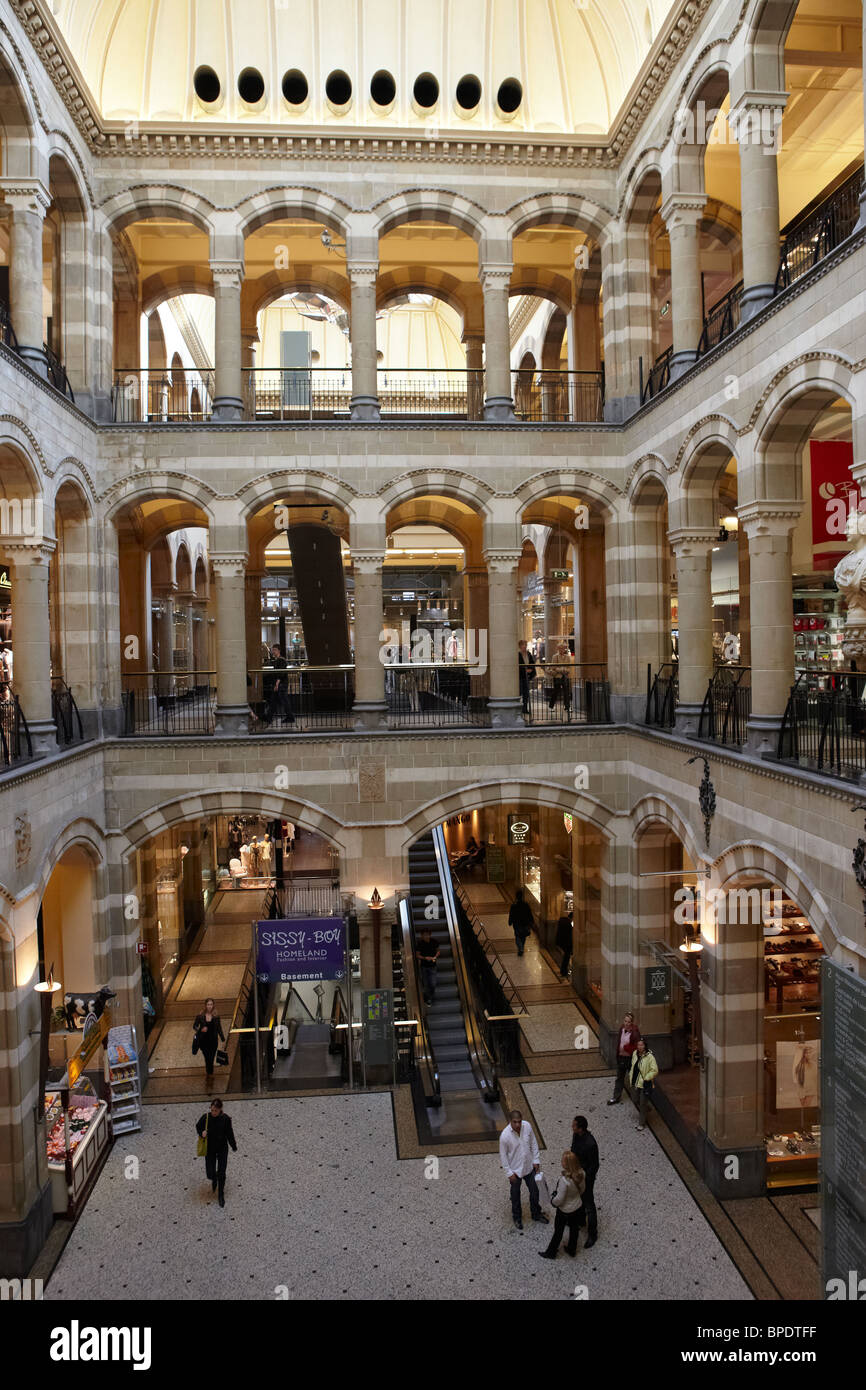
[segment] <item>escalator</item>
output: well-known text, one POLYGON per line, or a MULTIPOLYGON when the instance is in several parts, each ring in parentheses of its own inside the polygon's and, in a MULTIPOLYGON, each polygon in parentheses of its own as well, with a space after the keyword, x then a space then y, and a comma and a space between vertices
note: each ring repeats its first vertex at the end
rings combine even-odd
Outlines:
MULTIPOLYGON (((502 1125, 497 1072, 483 1037, 459 935, 451 875, 442 833, 440 828, 409 847, 410 891, 406 913, 410 939, 404 946, 418 966, 414 948, 418 931, 429 926, 439 950, 435 999, 431 1007, 424 1004, 419 981, 417 988, 417 1005, 423 1021, 422 1036, 431 1054, 438 1079, 438 1093, 426 1096, 428 1137, 452 1140, 495 1135, 502 1125)), ((416 1111, 420 1133, 426 1122, 416 1111)))
POLYGON ((287 532, 309 670, 304 672, 300 695, 310 694, 314 711, 341 711, 351 706, 351 690, 347 694, 344 671, 330 671, 319 668, 348 666, 351 662, 345 576, 339 536, 322 523, 289 524, 287 532))

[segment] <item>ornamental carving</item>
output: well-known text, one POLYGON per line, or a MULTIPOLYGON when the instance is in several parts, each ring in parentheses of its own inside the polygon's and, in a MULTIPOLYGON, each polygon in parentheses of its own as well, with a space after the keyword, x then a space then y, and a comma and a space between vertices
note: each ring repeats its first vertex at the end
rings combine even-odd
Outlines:
POLYGON ((703 762, 703 775, 699 790, 699 807, 703 818, 706 847, 708 851, 710 847, 711 824, 716 810, 716 793, 710 777, 710 769, 708 760, 697 755, 687 760, 687 766, 699 760, 703 762))
POLYGON ((14 826, 16 857, 16 867, 20 869, 26 866, 30 858, 32 833, 29 815, 25 812, 16 816, 14 826))

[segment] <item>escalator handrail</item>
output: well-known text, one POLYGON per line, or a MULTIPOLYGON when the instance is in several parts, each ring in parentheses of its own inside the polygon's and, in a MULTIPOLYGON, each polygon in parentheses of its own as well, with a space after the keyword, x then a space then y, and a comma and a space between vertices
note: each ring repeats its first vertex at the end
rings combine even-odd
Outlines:
POLYGON ((433 832, 433 840, 455 968, 455 973, 461 1002, 470 1060, 480 1089, 494 1092, 498 1091, 498 1079, 495 1061, 491 1054, 478 1019, 471 982, 465 959, 459 928, 451 869, 442 828, 437 826, 433 832))
POLYGON ((404 989, 407 995, 407 1009, 418 1021, 420 1037, 419 1061, 428 1071, 431 1095, 438 1098, 441 1094, 440 1078, 434 1048, 427 1024, 426 1009, 421 1005, 422 994, 418 979, 418 964, 415 948, 410 899, 404 896, 399 902, 399 913, 402 932, 404 964, 404 989))
POLYGON ((463 886, 458 884, 460 901, 469 923, 477 938, 495 973, 497 968, 501 971, 496 977, 515 1014, 528 1014, 528 1010, 518 988, 513 982, 495 945, 488 935, 463 886))

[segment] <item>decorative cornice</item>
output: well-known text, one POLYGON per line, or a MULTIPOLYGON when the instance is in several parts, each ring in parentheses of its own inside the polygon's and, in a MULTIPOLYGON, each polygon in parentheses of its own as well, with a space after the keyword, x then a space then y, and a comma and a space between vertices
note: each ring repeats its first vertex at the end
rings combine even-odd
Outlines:
POLYGON ((229 552, 217 555, 211 554, 209 558, 215 574, 223 578, 236 578, 245 576, 246 567, 249 556, 243 552, 229 552))
POLYGON ((718 543, 718 528, 711 528, 687 527, 668 531, 668 540, 677 555, 681 552, 685 555, 691 552, 701 555, 706 554, 718 543))
POLYGON ((350 557, 356 575, 375 575, 381 573, 386 555, 386 550, 360 549, 351 548, 350 557))
POLYGON ((522 548, 483 549, 483 557, 491 573, 508 574, 516 569, 522 557, 522 548))

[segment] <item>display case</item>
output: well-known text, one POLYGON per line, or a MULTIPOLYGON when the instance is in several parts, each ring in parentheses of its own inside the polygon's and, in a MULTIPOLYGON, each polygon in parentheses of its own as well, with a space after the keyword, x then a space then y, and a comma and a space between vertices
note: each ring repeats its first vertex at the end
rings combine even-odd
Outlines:
POLYGON ((75 1215, 96 1176, 109 1140, 108 1107, 94 1096, 77 1091, 50 1091, 46 1092, 46 1116, 45 1125, 48 1166, 51 1183, 53 1212, 58 1215, 75 1215))
POLYGON ((833 589, 815 588, 794 588, 794 637, 796 667, 842 670, 846 663, 842 644, 846 620, 842 610, 842 600, 834 585, 833 589))

